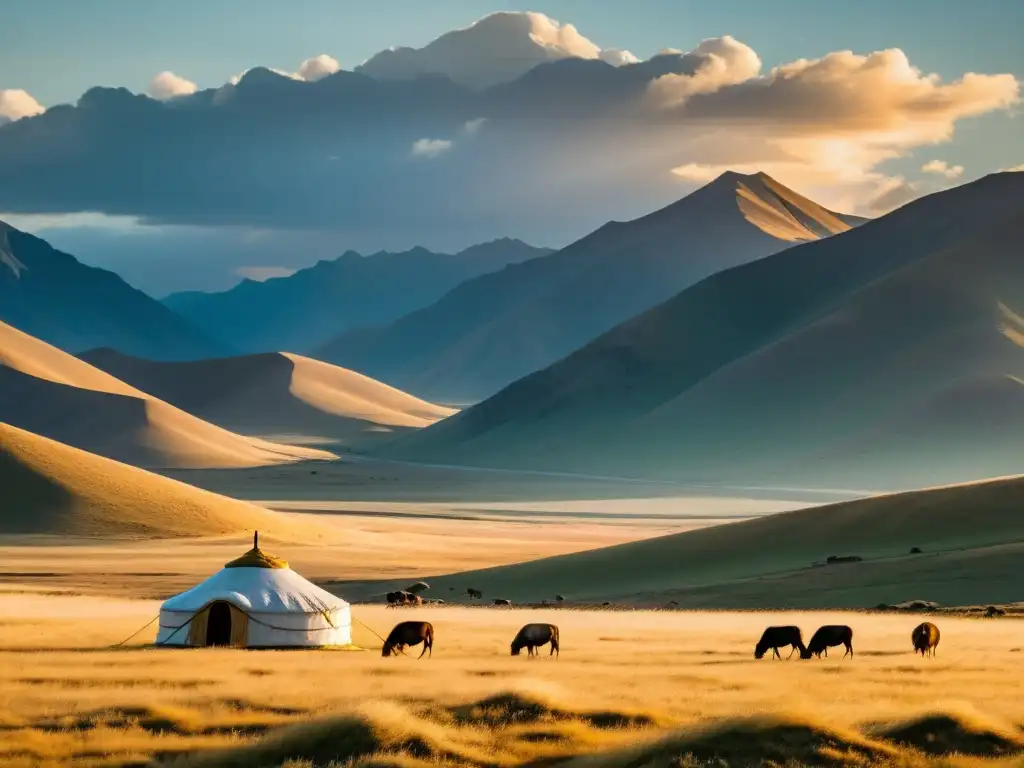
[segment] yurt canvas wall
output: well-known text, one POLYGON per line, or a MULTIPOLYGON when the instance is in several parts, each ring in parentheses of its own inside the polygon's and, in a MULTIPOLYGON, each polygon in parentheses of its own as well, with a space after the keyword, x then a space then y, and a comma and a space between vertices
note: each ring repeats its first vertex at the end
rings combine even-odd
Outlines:
POLYGON ((254 648, 343 646, 351 644, 351 617, 348 603, 305 579, 288 567, 286 563, 255 548, 227 565, 218 573, 191 589, 167 600, 161 607, 157 645, 202 647, 212 645, 254 648))

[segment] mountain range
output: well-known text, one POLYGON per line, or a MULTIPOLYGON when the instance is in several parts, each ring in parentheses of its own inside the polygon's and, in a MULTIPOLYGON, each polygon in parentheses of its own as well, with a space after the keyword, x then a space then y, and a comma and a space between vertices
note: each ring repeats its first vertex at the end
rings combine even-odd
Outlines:
POLYGON ((314 357, 352 368, 428 399, 459 403, 478 401, 521 377, 550 364, 623 321, 717 271, 764 257, 798 243, 836 235, 864 221, 827 210, 763 174, 745 175, 731 172, 669 206, 631 222, 612 222, 550 256, 513 265, 462 283, 434 304, 381 327, 345 332, 312 352, 314 357))
POLYGON ((73 353, 99 346, 115 347, 127 353, 162 359, 193 359, 226 354, 228 349, 152 298, 130 286, 114 273, 82 264, 70 255, 54 249, 44 241, 0 221, 0 320, 73 353))
POLYGON ((260 282, 246 279, 228 291, 217 293, 190 292, 171 294, 163 303, 212 337, 218 338, 227 346, 245 352, 269 352, 288 349, 309 350, 348 328, 383 324, 428 305, 465 280, 517 263, 549 254, 551 249, 534 247, 520 241, 506 238, 474 246, 455 254, 434 253, 423 248, 397 253, 380 252, 367 257, 350 250, 335 260, 326 260, 286 277, 273 278, 260 282))
POLYGON ((847 487, 904 487, 1008 473, 1018 469, 1024 360, 1024 264, 1018 254, 1024 232, 1024 173, 1002 173, 918 200, 855 229, 719 272, 617 327, 553 365, 517 381, 493 397, 389 448, 389 455, 410 459, 729 483, 843 483, 847 487))

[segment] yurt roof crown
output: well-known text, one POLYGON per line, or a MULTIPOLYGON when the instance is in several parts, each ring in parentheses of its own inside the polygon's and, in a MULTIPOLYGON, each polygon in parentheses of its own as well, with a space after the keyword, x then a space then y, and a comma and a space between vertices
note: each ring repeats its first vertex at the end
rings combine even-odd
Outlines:
POLYGON ((253 541, 253 548, 245 553, 241 556, 225 564, 224 568, 238 568, 247 567, 281 569, 285 569, 289 567, 287 561, 276 557, 260 549, 258 545, 258 531, 255 531, 253 541))

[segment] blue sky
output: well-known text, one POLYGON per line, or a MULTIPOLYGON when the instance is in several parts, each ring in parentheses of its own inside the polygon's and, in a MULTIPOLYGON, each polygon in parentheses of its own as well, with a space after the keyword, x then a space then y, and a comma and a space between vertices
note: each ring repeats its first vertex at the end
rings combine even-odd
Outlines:
POLYGON ((1024 27, 1024 4, 1018 0, 927 0, 861 0, 845 3, 816 0, 724 0, 716 3, 685 0, 549 0, 539 3, 480 0, 261 0, 170 0, 164 3, 135 0, 0 0, 4 31, 0 54, 0 88, 25 88, 46 106, 74 100, 91 85, 122 85, 141 92, 155 72, 170 69, 206 87, 219 85, 232 75, 257 64, 291 69, 308 56, 328 52, 349 69, 381 49, 394 45, 421 46, 438 35, 498 10, 538 10, 575 27, 602 46, 626 48, 643 58, 666 46, 688 50, 703 38, 730 34, 752 46, 768 66, 848 48, 861 53, 891 47, 901 47, 918 67, 951 78, 968 71, 1013 73, 1024 78, 1024 46, 1019 35, 1024 27))

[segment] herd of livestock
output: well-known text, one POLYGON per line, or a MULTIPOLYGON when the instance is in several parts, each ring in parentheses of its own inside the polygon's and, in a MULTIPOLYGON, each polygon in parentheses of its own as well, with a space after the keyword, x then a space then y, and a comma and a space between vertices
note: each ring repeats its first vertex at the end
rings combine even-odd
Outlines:
MULTIPOLYGON (((755 646, 754 657, 761 660, 770 649, 775 658, 781 659, 780 648, 792 647, 788 659, 798 650, 802 659, 828 657, 828 648, 841 646, 845 648, 843 658, 853 655, 853 629, 846 625, 826 625, 819 628, 805 646, 800 628, 796 626, 769 626, 755 646)), ((419 658, 426 654, 431 657, 435 630, 429 621, 405 621, 396 625, 385 640, 382 650, 383 657, 405 653, 405 647, 424 645, 419 658)), ((550 655, 558 656, 560 652, 559 628, 550 623, 529 623, 521 628, 511 642, 511 655, 516 656, 525 648, 531 657, 537 654, 540 647, 550 644, 550 655)), ((939 629, 929 621, 916 626, 911 635, 914 652, 934 656, 940 637, 939 629)))

